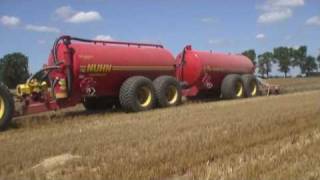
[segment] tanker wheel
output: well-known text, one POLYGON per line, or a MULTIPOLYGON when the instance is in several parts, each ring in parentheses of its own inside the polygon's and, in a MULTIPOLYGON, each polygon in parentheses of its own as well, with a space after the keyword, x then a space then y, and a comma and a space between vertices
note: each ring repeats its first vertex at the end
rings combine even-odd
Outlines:
POLYGON ((167 107, 179 105, 181 102, 182 93, 181 92, 181 88, 179 83, 174 77, 168 76, 161 76, 159 77, 153 81, 153 84, 155 88, 156 96, 157 100, 157 104, 161 107, 167 107))
POLYGON ((244 74, 246 75, 242 75, 241 78, 243 83, 245 95, 247 97, 253 97, 258 95, 259 93, 259 88, 257 80, 255 76, 250 74, 244 74))
POLYGON ((1 131, 5 130, 8 126, 10 122, 13 117, 14 111, 14 102, 13 98, 8 89, 4 84, 0 82, 0 131, 1 131))
POLYGON ((224 78, 222 83, 221 88, 222 97, 225 99, 235 99, 244 97, 244 88, 242 80, 240 75, 236 74, 229 74, 224 78))
POLYGON ((145 77, 141 76, 133 76, 135 77, 128 78, 122 85, 120 89, 119 97, 120 103, 123 109, 130 112, 135 112, 149 110, 153 108, 155 103, 155 92, 154 87, 151 80, 145 77))
POLYGON ((83 100, 83 106, 84 106, 86 110, 91 111, 100 111, 105 110, 112 109, 114 105, 114 102, 109 100, 107 99, 109 98, 101 97, 88 97, 83 100))

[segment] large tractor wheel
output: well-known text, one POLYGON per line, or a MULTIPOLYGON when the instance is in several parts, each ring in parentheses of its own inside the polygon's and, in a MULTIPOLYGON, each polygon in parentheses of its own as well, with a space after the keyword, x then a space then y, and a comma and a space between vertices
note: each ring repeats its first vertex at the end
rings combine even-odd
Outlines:
POLYGON ((244 88, 242 80, 240 75, 236 74, 229 74, 224 78, 222 83, 221 88, 222 97, 225 99, 233 99, 240 98, 244 97, 244 88))
POLYGON ((100 111, 105 110, 112 109, 115 103, 115 102, 112 101, 106 98, 102 97, 88 97, 83 100, 83 106, 84 106, 86 110, 91 111, 100 111))
POLYGON ((258 95, 259 93, 259 88, 257 80, 255 76, 250 74, 245 74, 247 75, 242 75, 241 78, 243 83, 245 95, 247 97, 253 97, 258 95))
POLYGON ((123 109, 130 112, 135 112, 149 110, 153 108, 155 103, 155 92, 154 87, 151 80, 145 77, 141 76, 133 76, 135 77, 128 78, 122 85, 120 89, 119 97, 120 103, 123 109))
POLYGON ((1 131, 5 130, 8 126, 10 122, 13 117, 14 111, 14 102, 13 98, 8 89, 4 84, 0 82, 0 131, 1 131))
POLYGON ((179 83, 174 77, 168 76, 161 76, 159 77, 153 81, 153 84, 155 88, 156 96, 157 100, 157 104, 161 107, 167 107, 179 105, 181 103, 181 99, 182 95, 181 88, 179 83))

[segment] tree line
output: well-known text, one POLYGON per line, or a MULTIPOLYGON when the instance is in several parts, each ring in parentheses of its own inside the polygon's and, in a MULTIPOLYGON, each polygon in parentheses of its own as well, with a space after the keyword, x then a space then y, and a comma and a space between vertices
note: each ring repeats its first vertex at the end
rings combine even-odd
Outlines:
POLYGON ((284 74, 284 77, 286 77, 292 68, 297 67, 300 69, 301 74, 307 74, 311 72, 317 71, 320 67, 320 53, 317 58, 313 56, 307 54, 307 46, 301 46, 297 48, 287 47, 282 46, 280 47, 274 48, 272 52, 268 51, 261 54, 257 55, 254 49, 250 49, 242 53, 243 55, 248 57, 256 66, 260 75, 264 77, 268 78, 272 70, 272 64, 278 64, 278 70, 284 74))

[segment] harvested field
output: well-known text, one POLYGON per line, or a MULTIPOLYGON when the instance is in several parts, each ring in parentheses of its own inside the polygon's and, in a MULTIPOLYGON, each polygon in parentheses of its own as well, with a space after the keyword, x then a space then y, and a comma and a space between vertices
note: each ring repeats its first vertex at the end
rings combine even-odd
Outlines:
POLYGON ((320 78, 318 77, 312 77, 308 78, 286 78, 288 79, 282 78, 280 78, 270 79, 266 81, 272 84, 277 84, 281 86, 281 92, 284 93, 288 93, 305 91, 314 90, 320 90, 320 78))
MULTIPOLYGON (((8 131, 0 133, 0 179, 316 179, 320 178, 320 112, 320 90, 315 90, 274 96, 230 101, 219 101, 203 103, 190 103, 178 107, 139 113, 107 112, 95 114, 89 114, 83 111, 81 106, 56 113, 48 113, 16 120, 15 125, 8 131)), ((303 85, 304 79, 292 83, 293 86, 299 84, 296 88, 288 89, 287 92, 310 90, 302 87, 314 87, 318 89, 317 85, 309 85, 320 81, 316 78, 303 85)), ((291 82, 276 80, 272 80, 283 86, 291 87, 291 82)))

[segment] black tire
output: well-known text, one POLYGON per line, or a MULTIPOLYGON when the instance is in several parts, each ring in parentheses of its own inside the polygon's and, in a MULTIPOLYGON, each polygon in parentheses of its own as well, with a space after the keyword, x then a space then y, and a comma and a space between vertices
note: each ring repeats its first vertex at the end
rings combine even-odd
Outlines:
POLYGON ((222 97, 225 99, 235 99, 244 97, 244 90, 243 83, 241 79, 241 76, 237 74, 229 74, 224 78, 222 83, 221 88, 222 97))
POLYGON ((181 104, 181 99, 182 95, 180 83, 174 77, 170 76, 160 76, 153 81, 153 84, 155 88, 157 103, 159 106, 160 107, 167 107, 176 106, 180 104, 181 104))
POLYGON ((255 76, 250 74, 244 74, 246 75, 242 75, 241 77, 243 84, 246 98, 247 97, 254 97, 259 95, 259 87, 258 82, 255 76))
POLYGON ((86 110, 91 111, 101 111, 105 110, 112 109, 115 103, 113 100, 105 97, 88 97, 83 100, 83 106, 84 106, 86 110))
POLYGON ((135 76, 127 79, 122 85, 120 89, 119 98, 120 103, 122 108, 126 111, 131 112, 136 112, 148 110, 152 109, 154 107, 156 98, 155 97, 155 92, 153 84, 151 80, 145 77, 141 76, 135 76))
POLYGON ((9 91, 9 90, 4 84, 0 82, 0 131, 6 130, 12 119, 14 114, 14 101, 12 96, 9 91))

